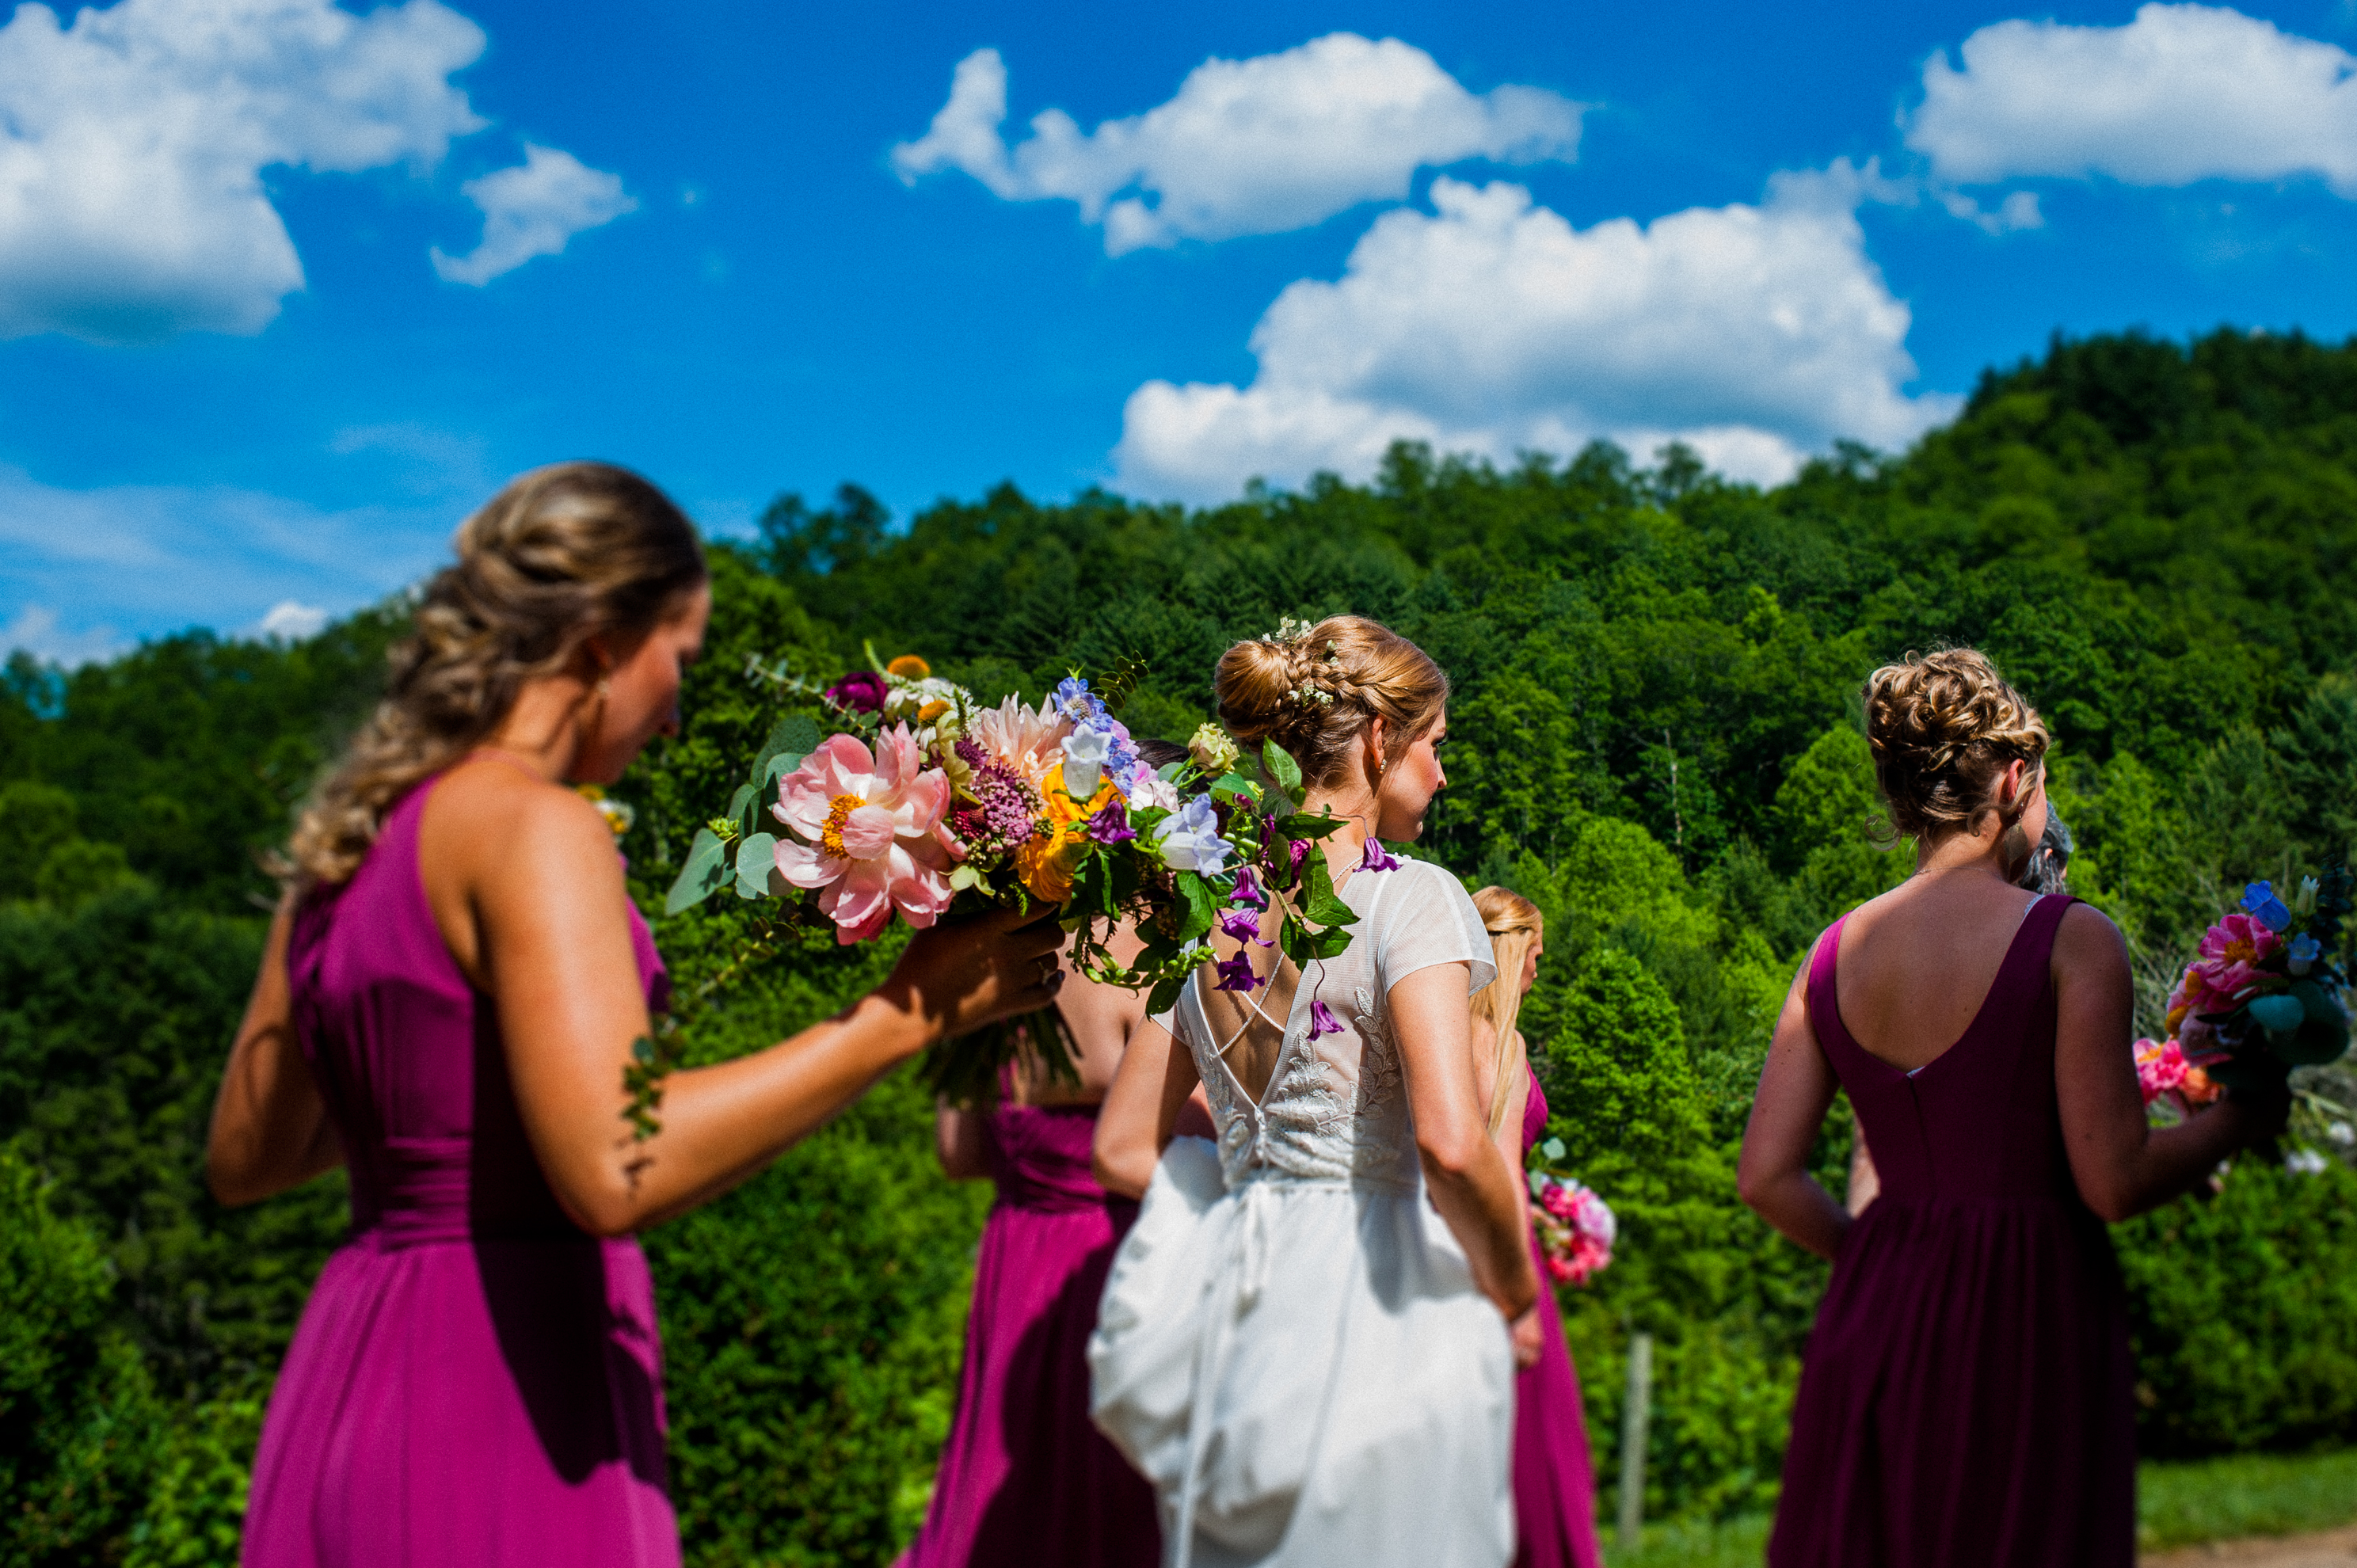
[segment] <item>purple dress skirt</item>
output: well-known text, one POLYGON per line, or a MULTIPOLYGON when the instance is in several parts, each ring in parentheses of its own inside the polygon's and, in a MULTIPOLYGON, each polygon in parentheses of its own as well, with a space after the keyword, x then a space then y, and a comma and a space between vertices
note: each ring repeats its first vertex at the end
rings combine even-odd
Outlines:
MULTIPOLYGON (((566 1219, 544 1178, 520 1119, 490 998, 471 989, 443 942, 426 899, 418 864, 418 824, 433 779, 398 803, 354 877, 298 911, 287 952, 295 1027, 341 1142, 350 1176, 352 1234, 322 1270, 271 1395, 253 1470, 242 1559, 248 1568, 417 1568, 451 1564, 665 1565, 680 1562, 675 1520, 667 1496, 660 1351, 651 1278, 635 1240, 593 1239, 566 1219)), ((639 971, 652 1000, 666 983, 651 940, 634 909, 630 916, 639 971)))
POLYGON ((2065 1153, 2055 1088, 2056 1003, 2049 969, 2055 934, 2071 899, 2049 896, 2028 911, 1977 1015, 1952 1047, 1910 1075, 1865 1052, 1844 1026, 1835 988, 1841 923, 1818 942, 1805 985, 1814 1036, 1860 1116, 1881 1180, 1880 1194, 1846 1234, 1807 1346, 1768 1561, 1776 1568, 2126 1568, 2134 1563, 2134 1400, 2124 1291, 2105 1230, 2080 1199, 2065 1153))
POLYGON ((980 1243, 957 1404, 925 1523, 901 1561, 901 1568, 1149 1568, 1160 1562, 1159 1529, 1154 1491, 1098 1431, 1090 1418, 1091 1380, 1085 1354, 1114 1251, 1137 1213, 1135 1203, 1106 1194, 1090 1174, 1096 1106, 1000 1107, 986 1121, 983 1138, 998 1193, 980 1243))
MULTIPOLYGON (((1594 1480, 1580 1390, 1563 1332, 1544 1252, 1534 1225, 1530 1239, 1542 1285, 1539 1303, 1543 1346, 1538 1361, 1517 1374, 1512 1480, 1519 1541, 1514 1568, 1598 1568, 1600 1560, 1594 1525, 1594 1480)), ((1544 1135, 1550 1109, 1535 1076, 1532 1075, 1522 1135, 1524 1156, 1544 1135)))

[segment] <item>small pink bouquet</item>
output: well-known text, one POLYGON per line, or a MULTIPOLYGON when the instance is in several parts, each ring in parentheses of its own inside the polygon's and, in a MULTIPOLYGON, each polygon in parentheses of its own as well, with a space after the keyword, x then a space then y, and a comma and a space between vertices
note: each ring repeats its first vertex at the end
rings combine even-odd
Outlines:
POLYGON ((1617 1220, 1609 1206, 1595 1191, 1545 1164, 1562 1157, 1566 1148, 1560 1139, 1551 1138, 1533 1152, 1533 1165, 1528 1174, 1535 1225, 1548 1273, 1555 1283, 1582 1285, 1610 1263, 1612 1248, 1617 1239, 1617 1220))

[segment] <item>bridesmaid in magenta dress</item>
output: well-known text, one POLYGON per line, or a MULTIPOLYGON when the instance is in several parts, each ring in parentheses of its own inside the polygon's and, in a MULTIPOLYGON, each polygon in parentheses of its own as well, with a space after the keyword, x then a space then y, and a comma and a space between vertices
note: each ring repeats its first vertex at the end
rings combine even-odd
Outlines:
MULTIPOLYGON (((992 1179, 997 1193, 980 1245, 956 1410, 924 1523, 899 1568, 1154 1568, 1162 1555, 1155 1493, 1090 1420, 1091 1385, 1085 1353, 1114 1253, 1138 1211, 1135 1201, 1109 1194, 1092 1175, 1092 1149, 1101 1102, 1144 1011, 1143 994, 1069 977, 1057 1004, 1075 1048, 1080 1084, 1057 1084, 1037 1068, 1004 1084, 1009 1097, 987 1113, 943 1106, 936 1132, 942 1165, 953 1179, 992 1179)), ((1171 742, 1140 740, 1143 759, 1157 767, 1187 755, 1171 742)))
POLYGON ((1775 1568, 2132 1568, 2135 1553, 2133 1380, 2122 1287, 2104 1228, 2189 1189, 2222 1156, 2281 1126, 2282 1095, 2231 1102, 2161 1132, 2147 1127, 2130 1058, 2132 994, 2125 942, 2091 907, 2013 885, 2045 822, 2043 723, 1979 653, 1953 650, 1878 670, 1866 690, 1868 737, 1891 828, 1918 841, 1916 875, 1844 918, 1820 938, 1789 996, 1760 1087, 1738 1175, 1745 1199, 1792 1240, 1835 1261, 1808 1345, 1768 1562, 1775 1568), (1847 1090, 1873 1149, 1880 1192, 1855 1220, 1807 1174, 1810 1147, 1836 1088, 1847 1090))
POLYGON ((624 1121, 623 1069, 665 982, 602 815, 562 780, 613 782, 653 734, 674 729, 682 667, 697 652, 710 605, 700 546, 688 521, 646 481, 603 465, 570 464, 524 476, 460 529, 456 564, 435 577, 414 612, 414 634, 393 651, 387 697, 297 826, 289 884, 220 1093, 208 1155, 209 1183, 223 1203, 249 1203, 347 1164, 353 1233, 323 1270, 273 1391, 254 1465, 242 1559, 252 1568, 418 1568, 446 1564, 672 1564, 681 1552, 665 1483, 661 1359, 652 1283, 633 1232, 714 1197, 753 1173, 929 1040, 1053 998, 1056 929, 995 918, 920 934, 886 985, 843 1014, 766 1052, 669 1079, 656 1136, 634 1144, 624 1121))
MULTIPOLYGON (((1536 1308, 1534 1357, 1520 1333, 1512 1480, 1519 1532, 1515 1568, 1598 1568, 1600 1559, 1594 1526, 1594 1480, 1580 1389, 1566 1344, 1535 1223, 1530 1242, 1543 1284, 1536 1308)), ((1534 985, 1544 946, 1544 919, 1536 907, 1508 889, 1491 886, 1473 896, 1493 945, 1498 979, 1473 998, 1478 1089, 1492 1100, 1492 1133, 1519 1170, 1544 1134, 1550 1111, 1543 1090, 1528 1068, 1526 1047, 1515 1026, 1521 1000, 1534 985), (1518 1123, 1512 1120, 1512 1108, 1519 1102, 1523 1112, 1518 1123), (1517 1085, 1528 1084, 1518 1101, 1517 1085)))

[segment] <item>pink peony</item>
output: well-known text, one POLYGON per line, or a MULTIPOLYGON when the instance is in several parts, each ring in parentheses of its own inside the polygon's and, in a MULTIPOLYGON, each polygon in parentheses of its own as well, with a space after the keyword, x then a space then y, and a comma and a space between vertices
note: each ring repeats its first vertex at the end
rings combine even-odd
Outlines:
POLYGON ((2225 1011, 2233 996, 2262 977, 2258 966, 2283 943, 2278 934, 2247 913, 2229 913, 2205 933, 2200 947, 2201 959, 2188 968, 2185 990, 2190 999, 2193 982, 2198 979, 2206 992, 2217 993, 2194 1002, 2199 1011, 2225 1011))
POLYGON ((942 819, 952 791, 945 772, 923 768, 923 755, 905 724, 878 736, 879 756, 852 735, 832 736, 780 782, 780 801, 771 813, 809 843, 781 836, 775 851, 778 872, 793 886, 821 890, 820 908, 838 925, 838 942, 847 945, 877 935, 898 909, 913 928, 929 928, 948 907, 952 897, 946 873, 958 855, 942 819))
POLYGON ((2179 1045, 2174 1038, 2161 1043, 2146 1038, 2136 1041, 2134 1048, 2136 1068, 2143 1101, 2147 1106, 2162 1095, 2179 1089, 2184 1083, 2189 1067, 2179 1045))

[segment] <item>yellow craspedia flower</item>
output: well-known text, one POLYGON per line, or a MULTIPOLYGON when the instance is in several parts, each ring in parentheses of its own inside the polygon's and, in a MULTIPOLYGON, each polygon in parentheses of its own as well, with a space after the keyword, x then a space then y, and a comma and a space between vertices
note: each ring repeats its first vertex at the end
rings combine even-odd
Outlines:
POLYGON ((900 656, 890 660, 887 667, 888 673, 893 676, 909 680, 924 680, 931 676, 929 662, 920 657, 912 654, 900 656))

